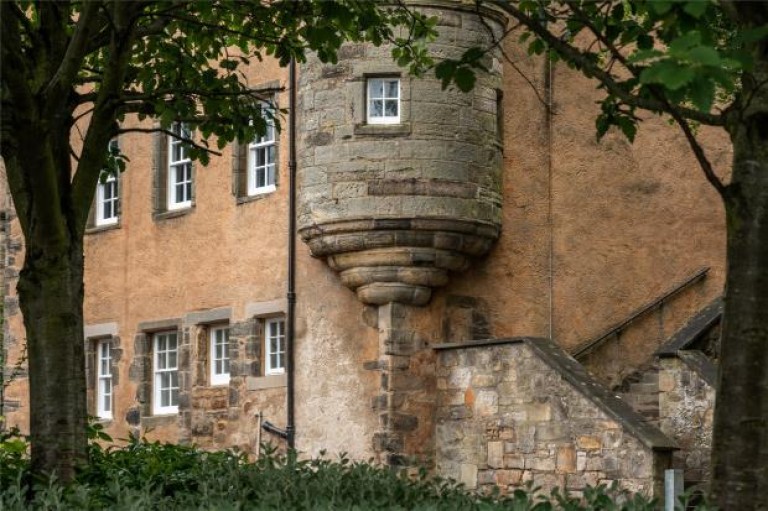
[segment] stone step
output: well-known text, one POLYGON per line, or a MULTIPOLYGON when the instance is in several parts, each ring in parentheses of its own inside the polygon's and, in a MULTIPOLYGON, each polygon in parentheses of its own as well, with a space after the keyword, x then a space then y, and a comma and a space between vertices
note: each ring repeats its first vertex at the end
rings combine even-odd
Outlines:
POLYGON ((630 385, 630 389, 629 393, 633 395, 656 395, 659 391, 658 382, 654 383, 634 383, 630 385))

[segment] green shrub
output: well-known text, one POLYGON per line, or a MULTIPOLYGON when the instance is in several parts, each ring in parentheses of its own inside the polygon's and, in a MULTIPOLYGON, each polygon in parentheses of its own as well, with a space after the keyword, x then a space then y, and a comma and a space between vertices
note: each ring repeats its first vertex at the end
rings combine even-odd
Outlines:
MULTIPOLYGON (((393 470, 350 460, 343 456, 336 460, 321 458, 298 460, 294 454, 282 455, 266 447, 256 462, 248 462, 245 456, 234 451, 206 452, 193 447, 159 443, 132 438, 124 447, 103 448, 93 441, 90 450, 90 463, 81 469, 74 484, 65 487, 52 480, 29 482, 26 440, 16 431, 0 437, 0 511, 65 509, 92 510, 246 510, 445 510, 580 511, 652 511, 657 506, 643 497, 603 487, 587 488, 582 498, 569 498, 556 491, 547 497, 521 489, 508 496, 474 494, 453 481, 428 476, 423 471, 418 478, 409 478, 393 470), (28 492, 30 483, 35 491, 28 492)), ((90 433, 93 439, 109 439, 98 426, 92 426, 90 433)))

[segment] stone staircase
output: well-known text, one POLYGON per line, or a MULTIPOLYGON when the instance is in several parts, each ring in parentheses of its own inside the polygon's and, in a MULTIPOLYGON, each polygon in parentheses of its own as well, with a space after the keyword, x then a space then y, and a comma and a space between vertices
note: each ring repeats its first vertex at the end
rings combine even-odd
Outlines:
POLYGON ((649 422, 659 427, 659 366, 657 362, 654 363, 633 373, 625 379, 622 385, 616 389, 624 401, 649 422))

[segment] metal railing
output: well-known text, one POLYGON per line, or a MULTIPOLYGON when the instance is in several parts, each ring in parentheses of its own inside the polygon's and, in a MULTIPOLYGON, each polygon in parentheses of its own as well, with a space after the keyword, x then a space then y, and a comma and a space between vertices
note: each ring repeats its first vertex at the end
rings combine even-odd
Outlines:
POLYGON ((647 314, 659 308, 667 301, 688 287, 705 278, 711 267, 704 267, 699 270, 679 283, 671 289, 652 301, 633 312, 624 320, 612 326, 603 333, 573 349, 570 354, 577 359, 582 358, 592 352, 613 337, 617 336, 631 324, 647 314))

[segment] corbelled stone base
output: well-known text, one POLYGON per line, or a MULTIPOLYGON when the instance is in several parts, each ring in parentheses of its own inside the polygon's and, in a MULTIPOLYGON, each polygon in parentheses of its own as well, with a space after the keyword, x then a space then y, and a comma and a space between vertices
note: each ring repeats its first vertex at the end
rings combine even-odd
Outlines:
POLYGON ((497 225, 475 221, 439 219, 365 219, 339 222, 303 229, 299 232, 315 257, 326 257, 329 266, 340 273, 341 280, 349 288, 355 290, 359 299, 366 304, 379 305, 389 303, 400 303, 412 305, 424 305, 429 301, 433 288, 445 285, 448 281, 448 272, 465 270, 469 265, 470 258, 484 255, 498 237, 499 229, 497 225))

